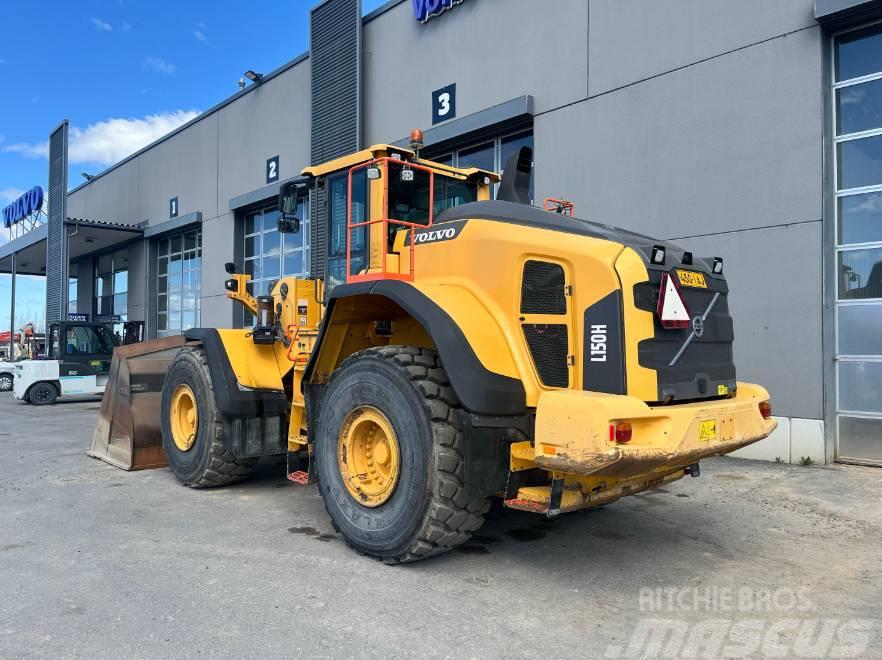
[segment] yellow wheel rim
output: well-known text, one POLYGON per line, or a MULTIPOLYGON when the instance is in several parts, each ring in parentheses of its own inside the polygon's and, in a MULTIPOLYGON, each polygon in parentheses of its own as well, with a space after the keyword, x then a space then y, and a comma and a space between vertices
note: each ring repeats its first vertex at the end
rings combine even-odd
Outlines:
POLYGON ((392 496, 398 480, 400 459, 398 442, 391 424, 385 415, 377 409, 369 406, 362 406, 352 411, 343 423, 338 438, 338 464, 343 481, 350 495, 363 506, 376 507, 385 503, 392 496))
POLYGON ((174 442, 178 449, 184 452, 189 451, 194 445, 198 428, 198 414, 195 395, 189 385, 181 384, 176 387, 172 396, 170 416, 172 433, 174 442))

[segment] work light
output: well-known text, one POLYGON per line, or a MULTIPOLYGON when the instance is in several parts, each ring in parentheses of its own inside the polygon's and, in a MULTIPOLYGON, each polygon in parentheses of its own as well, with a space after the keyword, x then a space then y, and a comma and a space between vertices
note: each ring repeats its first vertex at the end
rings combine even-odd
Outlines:
POLYGON ((665 248, 660 246, 653 246, 651 254, 651 262, 654 264, 660 265, 664 264, 665 260, 665 248))

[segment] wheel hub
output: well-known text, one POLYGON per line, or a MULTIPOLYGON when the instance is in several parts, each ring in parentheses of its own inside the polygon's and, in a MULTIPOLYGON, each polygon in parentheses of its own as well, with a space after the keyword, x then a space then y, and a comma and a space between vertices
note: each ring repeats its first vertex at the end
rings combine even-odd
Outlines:
POLYGON ((170 417, 173 440, 177 448, 183 452, 189 451, 195 443, 198 427, 198 415, 195 395, 189 385, 181 384, 175 388, 172 396, 170 417))
POLYGON ((338 439, 338 464, 343 481, 350 495, 363 506, 376 507, 385 503, 392 495, 397 484, 400 458, 398 442, 393 428, 387 417, 379 410, 370 406, 361 406, 351 412, 342 425, 338 439))

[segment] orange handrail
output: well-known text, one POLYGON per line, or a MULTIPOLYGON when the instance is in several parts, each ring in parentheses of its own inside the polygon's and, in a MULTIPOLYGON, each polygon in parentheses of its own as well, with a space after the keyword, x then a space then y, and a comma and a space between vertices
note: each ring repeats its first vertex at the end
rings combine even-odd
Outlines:
POLYGON ((434 219, 434 185, 435 171, 428 167, 390 157, 382 157, 355 166, 349 170, 347 196, 348 202, 347 215, 346 279, 347 283, 388 279, 413 281, 415 270, 414 238, 416 228, 426 228, 432 226, 434 219), (382 224, 382 236, 387 237, 389 224, 407 229, 410 241, 410 257, 409 272, 405 274, 390 272, 387 267, 388 246, 385 239, 381 241, 381 270, 377 272, 369 272, 353 275, 351 271, 351 253, 352 231, 357 228, 375 225, 382 224), (411 222, 388 218, 389 182, 390 178, 388 165, 390 162, 411 169, 429 172, 429 216, 426 224, 411 222), (384 179, 382 218, 352 223, 352 188, 353 174, 359 170, 382 164, 386 164, 386 175, 384 179))

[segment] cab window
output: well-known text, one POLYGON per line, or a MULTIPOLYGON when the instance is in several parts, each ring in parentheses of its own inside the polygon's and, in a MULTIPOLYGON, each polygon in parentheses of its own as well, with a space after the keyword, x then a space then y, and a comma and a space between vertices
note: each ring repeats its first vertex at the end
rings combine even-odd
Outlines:
POLYGON ((115 344, 113 336, 104 326, 72 326, 67 328, 65 343, 65 352, 68 356, 82 354, 94 355, 99 354, 112 354, 115 344))
MULTIPOLYGON (((346 282, 347 226, 347 212, 349 205, 349 173, 345 172, 329 179, 327 184, 329 227, 328 279, 327 290, 346 282)), ((352 173, 352 207, 351 218, 353 223, 365 222, 369 219, 368 192, 366 173, 364 169, 352 173)), ((351 230, 351 249, 350 274, 357 274, 366 267, 367 225, 351 230)))
MULTIPOLYGON (((390 219, 422 225, 428 225, 430 217, 429 191, 431 174, 423 169, 411 169, 413 180, 402 179, 402 173, 406 168, 405 164, 390 161, 389 166, 388 212, 390 219)), ((442 175, 437 173, 434 178, 434 198, 432 208, 433 219, 446 209, 477 200, 477 184, 442 175)))

